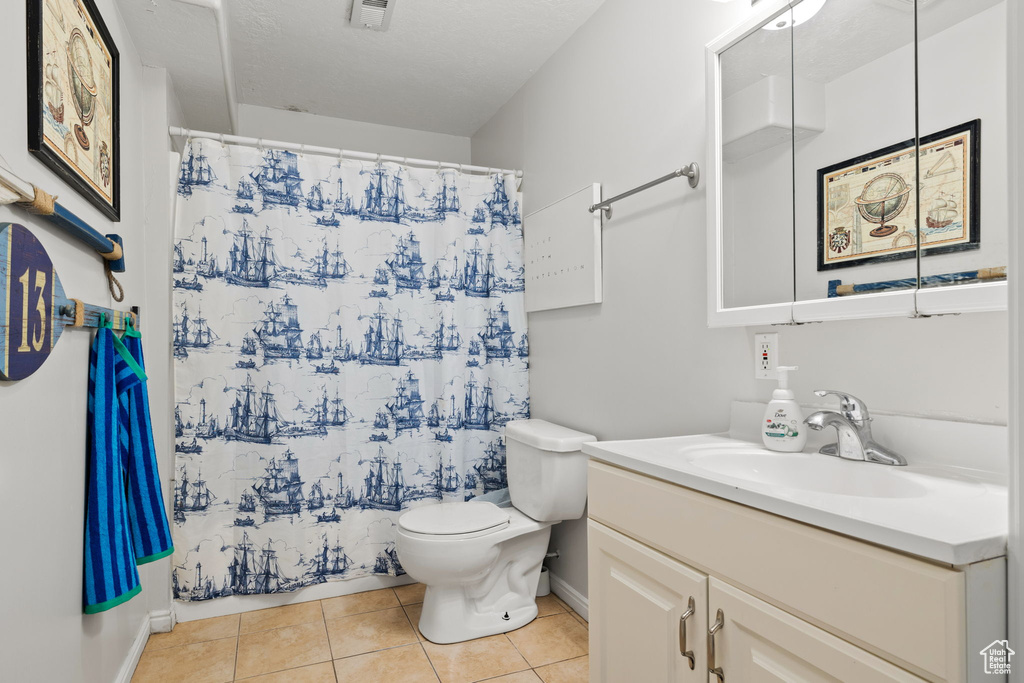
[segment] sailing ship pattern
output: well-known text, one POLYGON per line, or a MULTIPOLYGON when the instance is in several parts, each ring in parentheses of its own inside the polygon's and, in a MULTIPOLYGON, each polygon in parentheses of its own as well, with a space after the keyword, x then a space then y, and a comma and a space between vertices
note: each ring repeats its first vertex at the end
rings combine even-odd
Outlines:
POLYGON ((503 425, 529 416, 527 331, 523 295, 521 199, 512 176, 482 176, 223 145, 216 141, 191 140, 180 172, 174 252, 174 345, 176 392, 173 591, 178 600, 206 600, 231 595, 285 592, 328 581, 404 573, 394 547, 397 519, 403 510, 442 501, 465 500, 507 487, 503 425))

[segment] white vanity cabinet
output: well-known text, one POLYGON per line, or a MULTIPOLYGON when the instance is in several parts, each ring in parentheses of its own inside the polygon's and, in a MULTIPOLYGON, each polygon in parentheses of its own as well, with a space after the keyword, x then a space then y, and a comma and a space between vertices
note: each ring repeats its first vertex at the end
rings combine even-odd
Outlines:
POLYGON ((589 552, 590 668, 592 681, 662 681, 676 683, 707 680, 706 648, 708 577, 681 563, 591 520, 588 531, 589 552), (692 661, 683 652, 691 653, 692 661))
POLYGON ((781 682, 827 683, 838 680, 868 683, 922 681, 922 679, 837 637, 722 581, 709 579, 709 614, 717 615, 720 609, 723 615, 722 628, 715 635, 715 663, 730 680, 754 683, 781 682))
POLYGON ((747 683, 806 681, 997 681, 1006 679, 984 674, 980 650, 1005 634, 1004 557, 959 567, 927 561, 593 460, 589 472, 589 572, 591 683, 717 681, 708 671, 710 658, 727 681, 747 683), (720 609, 724 618, 714 637, 713 655, 709 633, 720 609), (686 620, 685 644, 680 621, 693 597, 694 611, 686 620), (681 650, 693 651, 694 669, 681 650))

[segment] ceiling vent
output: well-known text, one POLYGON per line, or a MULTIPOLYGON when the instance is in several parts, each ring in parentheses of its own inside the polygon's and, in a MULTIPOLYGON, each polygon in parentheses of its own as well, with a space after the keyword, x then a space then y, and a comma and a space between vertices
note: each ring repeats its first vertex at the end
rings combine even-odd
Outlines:
POLYGON ((388 29, 396 0, 354 0, 351 18, 352 25, 356 27, 380 31, 384 31, 388 29))

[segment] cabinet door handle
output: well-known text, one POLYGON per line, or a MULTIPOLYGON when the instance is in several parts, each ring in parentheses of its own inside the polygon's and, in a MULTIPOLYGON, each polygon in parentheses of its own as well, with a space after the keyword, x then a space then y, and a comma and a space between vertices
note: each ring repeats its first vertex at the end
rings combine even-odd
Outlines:
POLYGON ((725 679, 724 670, 716 665, 715 635, 724 625, 724 611, 718 608, 715 623, 708 629, 707 653, 708 669, 709 673, 714 674, 718 679, 719 683, 724 683, 725 679))
POLYGON ((694 597, 690 596, 688 600, 688 606, 686 611, 681 615, 679 623, 679 646, 680 654, 688 659, 689 663, 689 667, 692 671, 695 667, 695 658, 693 650, 687 649, 687 628, 686 623, 687 619, 695 613, 695 602, 694 597))

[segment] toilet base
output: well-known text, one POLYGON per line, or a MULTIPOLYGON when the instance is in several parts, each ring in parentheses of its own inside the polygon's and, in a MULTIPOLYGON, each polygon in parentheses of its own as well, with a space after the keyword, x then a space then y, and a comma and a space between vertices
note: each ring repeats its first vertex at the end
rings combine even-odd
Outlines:
POLYGON ((538 613, 536 594, 542 564, 550 535, 550 525, 541 529, 505 541, 495 564, 481 580, 453 585, 427 585, 418 629, 427 640, 440 644, 455 643, 507 632, 522 627, 535 619, 538 613))
POLYGON ((531 622, 537 617, 538 609, 535 601, 518 601, 518 605, 507 604, 499 608, 477 610, 471 600, 467 600, 459 588, 428 588, 424 598, 423 609, 418 626, 423 637, 432 642, 440 644, 450 644, 503 633, 520 628, 531 622), (429 603, 427 596, 434 593, 429 603))

